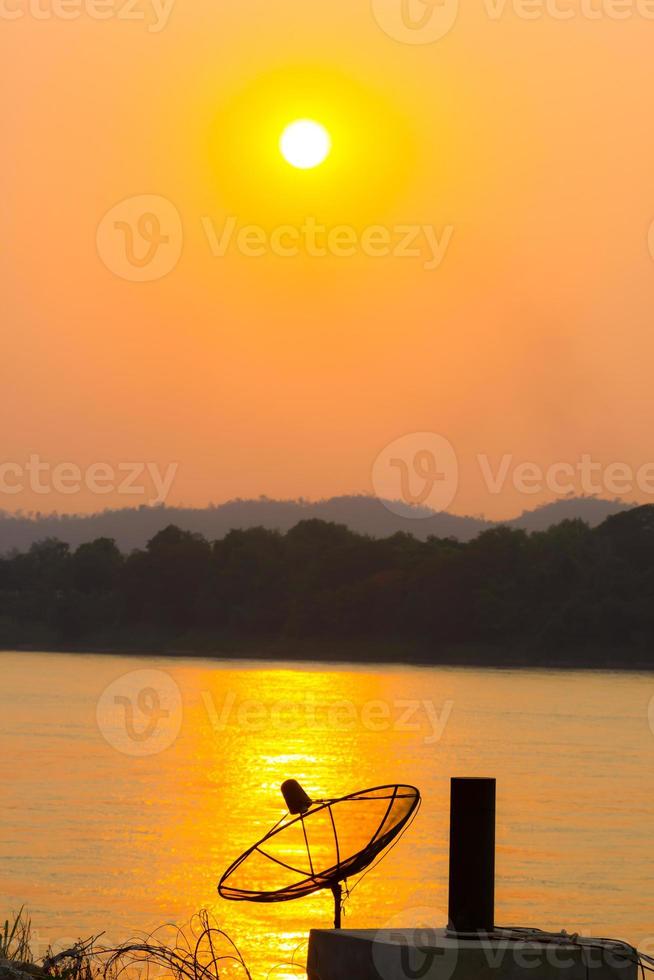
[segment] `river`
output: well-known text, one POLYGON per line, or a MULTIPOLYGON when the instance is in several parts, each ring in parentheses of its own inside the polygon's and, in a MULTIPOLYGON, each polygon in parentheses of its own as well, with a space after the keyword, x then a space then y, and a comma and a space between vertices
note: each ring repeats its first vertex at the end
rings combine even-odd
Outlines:
POLYGON ((652 953, 654 926, 653 808, 654 804, 654 675, 642 673, 324 665, 215 660, 202 658, 4 652, 0 657, 0 728, 2 732, 2 917, 25 902, 32 916, 35 951, 105 931, 104 941, 116 942, 169 921, 181 924, 200 908, 208 908, 234 939, 257 980, 301 978, 307 931, 332 924, 331 896, 326 892, 291 903, 264 905, 220 900, 215 887, 225 867, 278 820, 285 809, 278 789, 285 778, 297 778, 314 798, 332 797, 380 784, 402 782, 419 786, 424 802, 412 826, 384 862, 364 879, 346 902, 344 925, 358 928, 427 922, 443 926, 446 916, 449 777, 459 775, 495 776, 498 780, 497 921, 626 938, 652 953))

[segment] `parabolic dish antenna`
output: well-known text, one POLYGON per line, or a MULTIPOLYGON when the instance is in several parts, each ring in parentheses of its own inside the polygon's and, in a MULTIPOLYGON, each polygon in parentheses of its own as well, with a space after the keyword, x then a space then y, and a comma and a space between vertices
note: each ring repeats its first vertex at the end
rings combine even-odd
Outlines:
POLYGON ((380 786, 337 798, 312 801, 295 780, 287 780, 281 789, 289 811, 268 833, 233 862, 223 875, 218 886, 219 895, 230 900, 260 902, 280 902, 304 897, 322 889, 331 889, 335 904, 335 928, 341 928, 342 881, 365 871, 408 826, 421 803, 419 790, 411 785, 396 784, 380 786))

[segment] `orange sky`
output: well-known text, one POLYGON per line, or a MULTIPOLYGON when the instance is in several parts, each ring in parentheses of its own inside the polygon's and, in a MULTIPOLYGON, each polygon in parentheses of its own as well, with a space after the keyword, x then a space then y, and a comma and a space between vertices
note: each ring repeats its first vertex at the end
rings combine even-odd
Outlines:
MULTIPOLYGON (((605 467, 620 462, 636 470, 654 459, 651 382, 654 264, 647 245, 654 209, 652 112, 654 20, 645 0, 544 1, 542 15, 530 20, 518 4, 488 0, 462 5, 452 29, 431 43, 410 43, 393 28, 401 0, 251 1, 127 0, 2 0, 0 50, 6 104, 1 170, 5 235, 1 261, 5 307, 1 397, 4 417, 0 509, 83 511, 142 503, 153 496, 90 491, 84 479, 93 463, 177 465, 167 502, 202 505, 236 496, 316 497, 375 490, 374 462, 389 444, 413 433, 438 433, 452 445, 460 467, 450 510, 506 517, 554 496, 545 484, 529 494, 514 476, 515 464, 576 464, 585 454, 602 465, 602 495, 613 496, 605 467), (275 140, 285 121, 313 115, 331 128, 334 154, 317 171, 294 172, 279 158, 275 140), (23 470, 32 454, 52 467, 69 463, 83 474, 79 490, 37 492, 23 470), (148 242, 134 236, 135 265, 126 260, 127 226, 146 210, 169 240, 146 266, 148 242), (307 254, 306 218, 326 227, 345 226, 320 254, 307 254), (410 226, 419 255, 373 254, 374 225, 392 251, 410 226), (494 471, 510 455, 509 475, 499 493, 484 483, 480 455, 494 471), (235 232, 224 255, 214 254, 217 240, 230 216, 235 232), (278 243, 299 253, 283 256, 267 237, 284 224, 278 243), (125 199, 138 197, 130 209, 107 213, 125 199)), ((644 484, 623 494, 630 499, 652 500, 654 488, 644 484)), ((409 438, 406 465, 414 466, 416 441, 409 438)), ((453 0, 432 15, 449 17, 453 0)))

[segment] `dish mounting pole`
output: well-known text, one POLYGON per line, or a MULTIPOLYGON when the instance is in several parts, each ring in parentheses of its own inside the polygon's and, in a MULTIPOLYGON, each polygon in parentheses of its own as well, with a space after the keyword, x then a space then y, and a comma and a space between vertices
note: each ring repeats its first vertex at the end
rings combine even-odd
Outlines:
POLYGON ((330 887, 334 898, 334 928, 338 930, 341 929, 342 897, 342 888, 341 884, 337 882, 330 887))

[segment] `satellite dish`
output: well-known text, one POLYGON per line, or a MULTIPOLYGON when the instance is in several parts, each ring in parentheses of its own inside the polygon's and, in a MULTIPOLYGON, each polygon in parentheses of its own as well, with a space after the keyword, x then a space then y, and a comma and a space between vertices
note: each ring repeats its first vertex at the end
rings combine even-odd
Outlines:
POLYGON ((307 896, 322 889, 331 889, 335 904, 335 929, 341 926, 342 883, 348 878, 361 873, 408 827, 421 802, 419 790, 413 786, 400 784, 384 785, 338 798, 312 801, 296 780, 287 780, 281 787, 288 811, 268 833, 233 862, 223 875, 218 886, 219 894, 225 899, 268 903, 292 900, 307 896))

